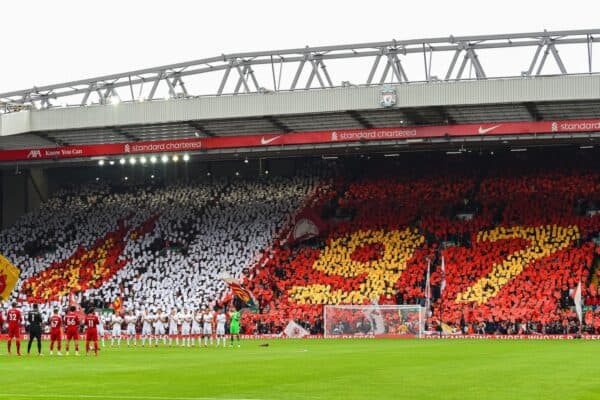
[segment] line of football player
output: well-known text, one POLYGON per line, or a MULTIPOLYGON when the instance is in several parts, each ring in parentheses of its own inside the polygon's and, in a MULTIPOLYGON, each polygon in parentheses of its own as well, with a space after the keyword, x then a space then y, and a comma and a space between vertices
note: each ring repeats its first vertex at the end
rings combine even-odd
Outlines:
MULTIPOLYGON (((84 332, 86 354, 93 350, 97 356, 99 341, 102 346, 119 347, 123 340, 127 346, 153 347, 163 346, 192 347, 227 346, 226 328, 229 318, 224 309, 213 311, 204 307, 194 312, 186 308, 182 310, 172 309, 168 314, 159 308, 154 313, 147 308, 138 311, 130 310, 124 313, 102 313, 97 310, 90 310, 86 315, 71 306, 66 314, 60 316, 59 309, 54 309, 47 323, 50 340, 49 349, 50 355, 62 355, 63 341, 65 342, 64 350, 68 356, 73 343, 75 355, 79 355, 80 332, 84 332)), ((8 327, 8 335, 7 346, 8 354, 12 355, 12 339, 16 341, 17 355, 21 355, 20 348, 21 334, 23 326, 23 315, 15 302, 11 308, 6 312, 6 320, 8 327)), ((232 332, 230 346, 234 345, 234 336, 237 336, 237 346, 240 347, 239 333, 232 332)), ((4 318, 0 312, 0 328, 4 323, 4 318)))

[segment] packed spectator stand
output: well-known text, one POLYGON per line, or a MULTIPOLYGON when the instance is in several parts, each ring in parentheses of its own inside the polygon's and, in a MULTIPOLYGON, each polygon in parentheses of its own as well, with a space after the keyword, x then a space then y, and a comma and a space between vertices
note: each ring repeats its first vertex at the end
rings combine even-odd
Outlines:
POLYGON ((260 179, 225 179, 174 184, 140 185, 93 184, 59 191, 38 210, 25 216, 0 235, 0 245, 5 255, 23 270, 14 298, 26 304, 41 303, 44 312, 54 305, 65 306, 71 293, 76 293, 87 305, 108 306, 121 297, 125 309, 215 306, 229 304, 233 297, 220 277, 230 276, 242 279, 259 300, 259 313, 245 312, 241 322, 245 333, 280 333, 291 319, 315 333, 322 333, 324 304, 424 304, 426 271, 431 268, 432 295, 427 321, 428 329, 437 329, 442 322, 463 333, 575 333, 580 329, 573 307, 573 291, 582 280, 584 303, 584 332, 600 333, 599 247, 600 217, 600 170, 595 160, 568 154, 558 166, 546 155, 525 159, 487 156, 447 162, 440 157, 420 162, 415 156, 408 161, 373 160, 363 159, 337 163, 338 170, 327 177, 312 167, 293 177, 260 179), (320 232, 307 240, 297 241, 289 238, 295 215, 313 214, 320 232))

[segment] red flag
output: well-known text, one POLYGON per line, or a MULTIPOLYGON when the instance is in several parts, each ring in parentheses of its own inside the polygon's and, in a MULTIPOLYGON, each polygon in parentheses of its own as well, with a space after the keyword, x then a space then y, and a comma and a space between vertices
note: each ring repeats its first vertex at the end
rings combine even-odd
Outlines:
POLYGON ((253 295, 249 290, 242 286, 239 281, 233 278, 226 277, 222 278, 227 284, 231 288, 235 295, 237 297, 248 307, 255 311, 258 307, 257 306, 258 303, 253 295))

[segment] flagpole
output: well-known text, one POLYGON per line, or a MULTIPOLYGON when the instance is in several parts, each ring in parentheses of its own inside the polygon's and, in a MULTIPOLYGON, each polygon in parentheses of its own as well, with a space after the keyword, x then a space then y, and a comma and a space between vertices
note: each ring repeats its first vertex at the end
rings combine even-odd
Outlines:
MULTIPOLYGON (((583 331, 583 313, 582 311, 580 318, 579 317, 580 322, 579 331, 579 335, 581 338, 583 331)), ((580 279, 579 285, 581 286, 581 276, 580 279)), ((580 294, 581 292, 581 287, 580 289, 580 294)), ((582 310, 583 312, 583 309, 582 310)))
POLYGON ((430 268, 431 262, 429 258, 427 258, 427 271, 425 287, 425 323, 427 324, 430 308, 430 268))
MULTIPOLYGON (((446 281, 445 272, 445 262, 444 257, 442 254, 441 269, 440 291, 440 324, 442 324, 443 324, 443 313, 444 307, 443 292, 445 288, 445 279, 446 281)), ((440 336, 443 336, 443 325, 442 325, 442 329, 440 331, 440 336)))

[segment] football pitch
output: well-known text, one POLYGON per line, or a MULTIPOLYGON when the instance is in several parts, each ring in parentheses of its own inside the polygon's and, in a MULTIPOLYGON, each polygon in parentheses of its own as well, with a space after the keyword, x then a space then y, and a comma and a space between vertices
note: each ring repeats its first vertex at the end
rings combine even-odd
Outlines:
POLYGON ((7 357, 5 341, 0 344, 0 399, 38 399, 181 400, 246 399, 250 400, 299 399, 443 399, 447 400, 492 399, 581 399, 596 400, 600 398, 600 341, 537 341, 429 340, 358 339, 354 340, 243 340, 241 348, 103 348, 99 357, 49 356, 44 342, 45 356, 7 357), (268 347, 258 346, 268 342, 268 347))

